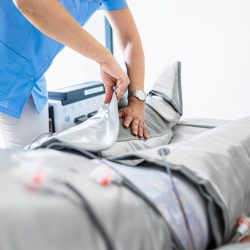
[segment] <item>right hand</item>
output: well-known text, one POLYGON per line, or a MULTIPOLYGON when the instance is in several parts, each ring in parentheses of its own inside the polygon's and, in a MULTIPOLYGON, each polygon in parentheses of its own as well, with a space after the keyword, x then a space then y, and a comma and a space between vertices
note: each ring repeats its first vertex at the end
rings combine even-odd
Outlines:
POLYGON ((104 103, 109 103, 111 100, 113 94, 114 88, 115 87, 118 102, 121 98, 122 98, 130 82, 130 81, 127 75, 122 69, 113 56, 111 56, 109 60, 100 64, 100 69, 101 77, 105 87, 106 93, 105 99, 104 103))

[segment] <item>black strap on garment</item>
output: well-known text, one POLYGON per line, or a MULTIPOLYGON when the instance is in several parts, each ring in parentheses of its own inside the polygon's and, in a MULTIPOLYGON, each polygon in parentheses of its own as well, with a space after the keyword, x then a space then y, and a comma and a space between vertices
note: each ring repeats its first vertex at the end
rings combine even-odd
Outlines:
POLYGON ((67 183, 64 183, 67 188, 68 188, 78 196, 82 202, 82 206, 85 212, 86 211, 88 213, 89 217, 91 220, 96 229, 98 230, 104 241, 106 245, 107 250, 115 250, 115 249, 112 242, 103 226, 99 220, 91 207, 91 206, 82 194, 73 186, 69 183, 65 182, 67 183))
MULTIPOLYGON (((194 238, 191 230, 190 225, 188 221, 187 215, 184 208, 183 203, 181 199, 175 183, 173 177, 172 172, 170 168, 167 163, 165 164, 166 170, 170 178, 173 189, 183 216, 186 228, 188 232, 189 236, 192 246, 193 250, 197 250, 196 249, 194 238)), ((158 152, 162 157, 164 157, 170 152, 165 148, 160 148, 158 152)))

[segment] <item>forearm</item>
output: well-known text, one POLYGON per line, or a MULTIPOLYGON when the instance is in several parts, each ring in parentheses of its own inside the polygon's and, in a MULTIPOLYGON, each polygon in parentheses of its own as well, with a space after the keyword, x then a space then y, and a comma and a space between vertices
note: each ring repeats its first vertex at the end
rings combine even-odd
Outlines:
POLYGON ((118 40, 119 44, 124 56, 130 81, 129 90, 135 90, 144 89, 144 76, 145 72, 144 59, 144 54, 143 50, 140 36, 135 23, 132 15, 128 7, 120 10, 107 12, 107 15, 111 24, 117 35, 118 40))
POLYGON ((94 60, 99 63, 106 62, 111 55, 109 51, 79 25, 75 20, 60 3, 58 0, 16 0, 16 5, 27 19, 36 27, 42 32, 48 36, 56 40, 78 52, 82 55, 94 60))
POLYGON ((145 69, 145 65, 144 54, 141 43, 139 38, 135 38, 135 40, 127 43, 123 50, 124 52, 124 56, 127 68, 128 75, 130 80, 129 91, 138 90, 144 90, 145 69))

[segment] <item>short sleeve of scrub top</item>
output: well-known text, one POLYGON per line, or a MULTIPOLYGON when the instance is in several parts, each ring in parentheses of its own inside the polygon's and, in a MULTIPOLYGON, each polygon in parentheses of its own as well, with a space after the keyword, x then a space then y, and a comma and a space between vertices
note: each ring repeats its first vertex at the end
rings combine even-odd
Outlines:
POLYGON ((102 5, 101 9, 112 11, 113 10, 117 10, 125 8, 129 7, 128 6, 128 5, 126 1, 127 0, 104 0, 103 2, 102 0, 102 5))

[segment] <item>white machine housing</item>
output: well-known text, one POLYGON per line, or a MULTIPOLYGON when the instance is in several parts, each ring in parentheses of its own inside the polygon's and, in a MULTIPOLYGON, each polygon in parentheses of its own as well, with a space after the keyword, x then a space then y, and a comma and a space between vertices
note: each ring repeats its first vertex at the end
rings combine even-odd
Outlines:
POLYGON ((103 83, 98 81, 92 81, 84 83, 75 85, 68 87, 55 90, 48 93, 49 97, 49 114, 50 128, 50 132, 57 133, 65 130, 80 123, 85 121, 96 113, 104 102, 105 94, 105 89, 103 83))

